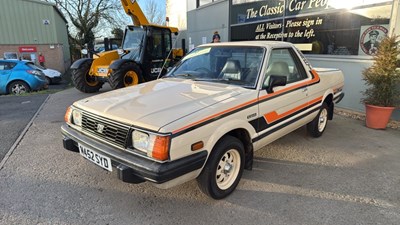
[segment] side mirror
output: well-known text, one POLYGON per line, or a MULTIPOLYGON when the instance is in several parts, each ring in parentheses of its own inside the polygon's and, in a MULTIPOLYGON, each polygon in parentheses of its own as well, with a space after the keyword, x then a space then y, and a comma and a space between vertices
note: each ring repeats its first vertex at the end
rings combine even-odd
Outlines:
POLYGON ((273 93, 273 88, 279 86, 285 86, 287 83, 287 78, 288 77, 284 76, 271 75, 269 78, 268 86, 266 90, 267 90, 267 93, 273 93))

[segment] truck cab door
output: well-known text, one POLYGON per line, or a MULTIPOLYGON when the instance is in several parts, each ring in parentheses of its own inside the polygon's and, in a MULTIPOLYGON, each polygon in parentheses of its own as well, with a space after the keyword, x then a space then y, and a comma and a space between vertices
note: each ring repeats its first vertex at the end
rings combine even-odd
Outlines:
POLYGON ((257 133, 258 131, 257 146, 267 144, 275 140, 285 134, 299 127, 301 120, 307 109, 308 103, 308 91, 307 87, 308 76, 300 60, 292 48, 278 48, 271 50, 265 75, 261 81, 263 87, 259 92, 259 115, 257 133), (267 88, 272 76, 279 76, 276 78, 286 79, 286 82, 281 82, 281 84, 273 88, 267 88))
POLYGON ((145 68, 146 74, 149 74, 150 80, 156 79, 160 74, 160 72, 162 76, 165 72, 165 70, 163 70, 163 66, 166 60, 171 49, 172 44, 171 39, 171 33, 169 29, 163 28, 155 28, 153 27, 151 31, 151 35, 149 38, 148 42, 147 55, 148 57, 144 66, 145 68))

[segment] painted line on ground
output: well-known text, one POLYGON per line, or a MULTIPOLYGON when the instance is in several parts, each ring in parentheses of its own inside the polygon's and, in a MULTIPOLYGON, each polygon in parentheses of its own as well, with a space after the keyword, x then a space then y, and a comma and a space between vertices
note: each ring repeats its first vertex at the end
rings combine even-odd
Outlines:
POLYGON ((50 97, 50 95, 48 95, 39 108, 33 116, 27 125, 21 133, 17 139, 8 151, 0 163, 0 170, 2 169, 7 161, 14 151, 25 135, 33 123, 33 122, 46 103, 50 97))

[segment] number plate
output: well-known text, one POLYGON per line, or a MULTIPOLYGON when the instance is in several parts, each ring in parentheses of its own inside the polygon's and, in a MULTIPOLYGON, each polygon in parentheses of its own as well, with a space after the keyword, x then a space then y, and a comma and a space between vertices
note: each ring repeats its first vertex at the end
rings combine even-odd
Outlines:
POLYGON ((82 156, 90 161, 103 168, 109 171, 112 171, 111 159, 90 149, 78 143, 79 151, 82 156))

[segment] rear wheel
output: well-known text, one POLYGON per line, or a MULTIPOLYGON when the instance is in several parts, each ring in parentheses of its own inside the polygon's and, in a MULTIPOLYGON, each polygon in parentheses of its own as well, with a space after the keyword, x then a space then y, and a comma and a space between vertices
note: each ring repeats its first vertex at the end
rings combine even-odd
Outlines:
POLYGON ((80 69, 74 69, 72 72, 72 80, 76 89, 80 90, 82 92, 87 93, 91 93, 98 92, 101 87, 102 87, 103 83, 103 82, 98 81, 94 76, 90 76, 89 74, 89 70, 91 66, 91 61, 86 61, 88 62, 84 62, 80 69))
POLYGON ((212 151, 203 170, 197 179, 199 187, 202 192, 215 199, 221 199, 227 196, 234 191, 240 180, 244 167, 244 148, 242 142, 236 138, 231 136, 225 136, 218 142, 212 151))
POLYGON ((110 86, 114 89, 116 89, 131 86, 136 85, 143 82, 142 70, 140 68, 136 63, 131 62, 123 64, 119 69, 112 70, 114 71, 109 75, 109 80, 110 86))
POLYGON ((46 76, 46 80, 47 84, 50 84, 48 85, 52 84, 51 78, 50 78, 46 76))
POLYGON ((8 87, 8 93, 16 95, 23 94, 29 92, 30 92, 30 88, 28 84, 22 81, 13 81, 8 87))
POLYGON ((320 137, 323 133, 327 125, 328 119, 328 107, 327 103, 324 102, 321 107, 320 111, 316 117, 315 116, 314 120, 307 124, 307 130, 310 135, 314 137, 320 137))

